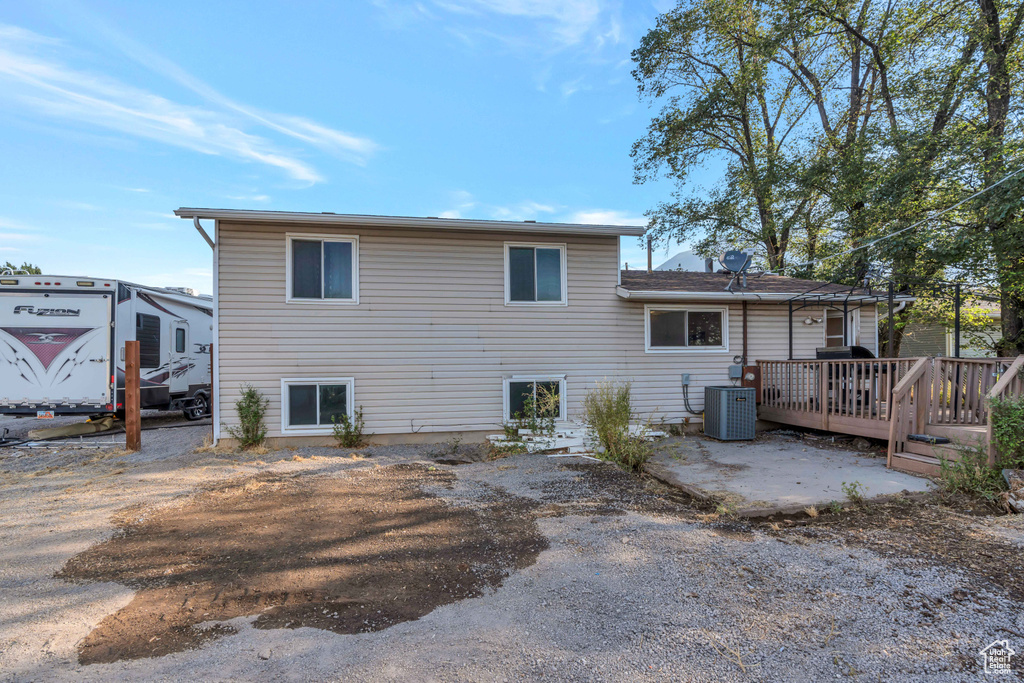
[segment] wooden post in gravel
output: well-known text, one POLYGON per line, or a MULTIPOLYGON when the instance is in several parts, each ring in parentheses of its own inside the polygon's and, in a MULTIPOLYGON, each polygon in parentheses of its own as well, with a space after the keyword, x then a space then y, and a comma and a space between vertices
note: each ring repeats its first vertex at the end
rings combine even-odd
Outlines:
POLYGON ((141 451, 141 411, 140 388, 140 346, 138 341, 127 341, 125 349, 125 387, 124 404, 125 410, 126 450, 131 451, 141 451))

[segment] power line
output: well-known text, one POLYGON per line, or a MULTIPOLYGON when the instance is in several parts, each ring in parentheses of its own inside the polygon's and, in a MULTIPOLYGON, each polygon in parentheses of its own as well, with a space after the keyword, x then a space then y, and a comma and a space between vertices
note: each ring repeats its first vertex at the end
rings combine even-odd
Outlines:
POLYGON ((1000 185, 1024 170, 1024 166, 1015 171, 1007 175, 995 183, 982 189, 970 196, 945 209, 918 222, 887 235, 880 237, 865 244, 851 249, 818 259, 798 264, 794 264, 780 269, 780 274, 792 269, 816 265, 869 247, 915 228, 939 217, 955 209, 971 200, 1000 185))

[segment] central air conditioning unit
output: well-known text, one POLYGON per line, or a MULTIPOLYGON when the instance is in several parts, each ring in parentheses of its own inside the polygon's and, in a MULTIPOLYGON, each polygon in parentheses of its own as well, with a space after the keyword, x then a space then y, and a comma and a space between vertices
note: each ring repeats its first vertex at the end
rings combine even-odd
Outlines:
POLYGON ((704 434, 723 441, 744 440, 751 440, 755 439, 756 404, 755 389, 748 387, 720 386, 706 386, 705 390, 704 419, 704 434))

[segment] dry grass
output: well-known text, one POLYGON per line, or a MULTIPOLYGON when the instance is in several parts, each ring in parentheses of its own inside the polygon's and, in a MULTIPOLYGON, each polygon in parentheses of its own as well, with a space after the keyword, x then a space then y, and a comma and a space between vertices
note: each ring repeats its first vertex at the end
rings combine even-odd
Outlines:
POLYGON ((812 505, 804 509, 804 512, 811 518, 815 518, 819 516, 819 512, 816 507, 812 505))

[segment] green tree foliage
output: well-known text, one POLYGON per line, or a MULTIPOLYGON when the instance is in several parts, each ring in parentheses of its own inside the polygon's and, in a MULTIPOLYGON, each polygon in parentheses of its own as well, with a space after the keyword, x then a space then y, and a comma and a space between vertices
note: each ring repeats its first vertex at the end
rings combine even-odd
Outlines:
MULTIPOLYGON (((649 212, 656 237, 696 242, 698 252, 708 255, 725 247, 756 248, 765 266, 792 274, 857 284, 874 268, 901 286, 955 280, 999 295, 1006 351, 1024 351, 1024 222, 1020 198, 1024 192, 1024 173, 943 216, 871 247, 872 241, 905 228, 996 182, 1023 165, 1021 120, 1022 52, 1020 35, 1024 4, 993 0, 890 0, 884 4, 871 0, 685 0, 662 17, 632 54, 641 95, 664 105, 632 152, 640 183, 662 173, 677 182, 675 197, 649 212), (715 162, 727 165, 719 181, 708 189, 694 185, 704 167, 715 162)), ((902 314, 901 326, 912 313, 912 307, 902 314)))
POLYGON ((35 275, 42 274, 41 270, 38 266, 25 262, 20 266, 15 266, 11 261, 7 261, 0 267, 0 271, 8 270, 12 272, 22 272, 35 275))

